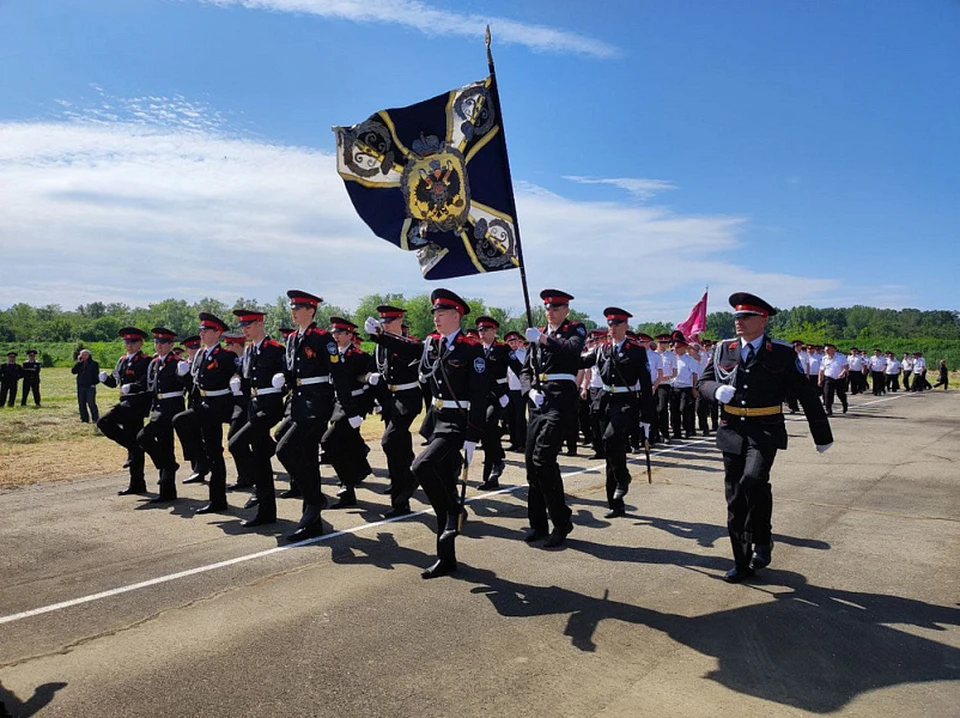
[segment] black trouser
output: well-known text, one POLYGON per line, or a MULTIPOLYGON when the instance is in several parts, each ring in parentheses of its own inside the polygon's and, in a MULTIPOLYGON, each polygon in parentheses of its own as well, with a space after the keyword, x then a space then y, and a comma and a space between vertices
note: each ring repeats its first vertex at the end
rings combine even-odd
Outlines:
POLYGON ((428 446, 415 459, 412 466, 413 475, 424 491, 437 517, 437 550, 438 558, 448 560, 456 560, 454 541, 441 542, 439 538, 444 529, 459 518, 459 503, 457 485, 457 479, 462 463, 460 451, 465 440, 461 433, 431 435, 428 446))
POLYGON ((149 455, 154 465, 160 473, 160 493, 162 497, 176 498, 175 476, 178 465, 175 457, 173 419, 175 415, 183 411, 183 398, 160 399, 160 408, 151 412, 149 421, 138 434, 137 441, 145 453, 149 455))
MULTIPOLYGON (((709 418, 711 404, 716 404, 706 397, 702 392, 698 392, 695 402, 695 412, 699 429, 703 435, 707 435, 709 431, 708 416, 709 418)), ((716 424, 714 424, 714 429, 716 428, 716 424)))
POLYGON ((670 407, 672 432, 675 437, 684 436, 688 438, 694 435, 695 417, 695 400, 692 387, 677 387, 673 386, 671 395, 670 407))
POLYGON ((578 400, 578 429, 583 438, 585 443, 592 445, 594 443, 593 430, 593 426, 591 420, 591 407, 589 397, 584 398, 581 395, 578 400))
POLYGON ((819 384, 819 374, 814 375, 808 375, 807 379, 817 396, 822 398, 822 388, 819 384))
POLYGON ((835 379, 825 376, 823 390, 824 396, 823 400, 827 415, 832 415, 833 411, 834 395, 840 400, 844 413, 847 411, 848 405, 846 394, 846 379, 835 379))
POLYGON ((278 437, 276 452, 277 457, 301 492, 305 504, 323 508, 326 504, 326 499, 321 492, 320 483, 319 448, 320 441, 326 429, 328 418, 315 418, 295 421, 291 418, 282 435, 278 437))
POLYGON ((493 469, 504 461, 505 457, 500 430, 500 419, 502 412, 497 398, 491 397, 488 402, 482 439, 484 455, 482 478, 484 482, 489 478, 493 469))
POLYGON ((510 423, 510 432, 511 448, 520 448, 525 447, 527 431, 527 413, 526 400, 520 390, 513 390, 509 390, 510 404, 507 409, 510 423))
POLYGON ((235 445, 239 453, 234 453, 233 439, 243 428, 246 424, 248 419, 248 399, 234 397, 234 405, 227 432, 227 447, 233 459, 237 472, 237 487, 251 487, 255 485, 255 481, 249 470, 249 463, 250 455, 249 444, 239 442, 235 445))
MULTIPOLYGON (((219 406, 202 403, 195 409, 198 419, 203 459, 210 472, 209 485, 209 503, 220 505, 226 504, 226 469, 224 457, 223 436, 223 427, 229 418, 229 413, 219 406)), ((219 400, 227 402, 227 406, 231 405, 231 397, 219 400)))
POLYGON ((880 396, 885 393, 885 374, 881 371, 871 371, 872 383, 872 392, 874 396, 880 396))
POLYGON ((672 391, 672 386, 663 382, 658 388, 656 394, 657 434, 664 439, 670 439, 670 410, 672 391))
POLYGON ((910 379, 911 375, 909 371, 904 371, 903 376, 903 382, 902 380, 904 391, 910 391, 911 388, 910 383, 910 379))
POLYGON ((602 456, 604 452, 603 444, 604 420, 602 405, 603 389, 599 387, 590 387, 588 393, 590 408, 590 416, 593 442, 592 440, 592 446, 595 454, 602 456))
POLYGON ((228 448, 238 467, 244 466, 245 474, 253 483, 256 489, 258 519, 276 519, 276 495, 271 460, 276 448, 276 443, 270 435, 270 429, 281 417, 283 407, 279 399, 271 406, 262 409, 254 398, 248 408, 247 422, 228 439, 228 448))
POLYGON ((320 440, 324 456, 336 473, 341 484, 349 489, 359 485, 372 471, 367 458, 369 450, 359 430, 351 427, 347 416, 337 409, 338 416, 328 427, 320 440))
MULTIPOLYGON (((195 471, 203 461, 201 441, 200 443, 198 418, 193 408, 188 408, 187 410, 176 415, 172 423, 180 443, 184 460, 191 463, 195 471)), ((203 471, 198 473, 207 473, 208 470, 205 466, 203 471)))
POLYGON ((18 388, 19 380, 9 382, 3 382, 0 386, 0 406, 5 404, 10 407, 14 406, 18 388))
POLYGON ((553 382, 558 383, 569 383, 569 388, 564 387, 559 389, 545 385, 549 390, 542 406, 531 410, 525 456, 528 491, 528 516, 532 530, 544 533, 548 527, 548 515, 555 527, 564 528, 570 525, 571 510, 566 506, 563 483, 557 458, 564 440, 569 434, 571 424, 576 428, 576 411, 578 394, 572 382, 553 382))
POLYGON ((28 394, 32 391, 34 402, 36 406, 40 406, 40 395, 39 388, 40 384, 39 380, 32 381, 25 379, 23 383, 21 405, 25 407, 27 400, 28 394))
POLYGON ((888 391, 895 392, 899 391, 899 374, 886 374, 886 388, 888 391))
POLYGON ((99 419, 99 411, 96 402, 96 386, 91 386, 77 387, 77 394, 80 418, 83 423, 87 423, 92 419, 95 424, 99 419))
POLYGON ((140 492, 145 491, 146 487, 144 477, 144 453, 137 441, 137 436, 144 426, 144 411, 121 402, 101 417, 97 423, 97 428, 107 437, 126 449, 128 453, 130 480, 129 488, 140 492))
POLYGON ((607 394, 602 400, 604 423, 602 436, 606 473, 606 491, 609 507, 616 510, 625 508, 623 498, 615 498, 614 494, 618 486, 626 494, 631 478, 627 463, 627 454, 631 432, 637 420, 638 403, 631 392, 624 394, 607 394))
POLYGON ((421 393, 417 388, 393 394, 384 408, 385 429, 381 439, 381 446, 386 457, 388 471, 390 478, 391 507, 404 507, 408 504, 416 489, 417 483, 411 468, 415 457, 411 432, 412 422, 419 413, 422 403, 421 393))
POLYGON ((770 483, 770 472, 778 450, 758 447, 748 439, 744 454, 723 453, 725 491, 728 509, 727 524, 735 562, 738 568, 744 570, 748 567, 754 544, 771 545, 772 493, 770 483))

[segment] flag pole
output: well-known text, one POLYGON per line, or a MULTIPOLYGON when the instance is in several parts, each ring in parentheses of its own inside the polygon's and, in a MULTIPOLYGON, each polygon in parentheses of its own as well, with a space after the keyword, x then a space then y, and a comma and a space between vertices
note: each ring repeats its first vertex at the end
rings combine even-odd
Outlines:
POLYGON ((493 100, 499 114, 500 131, 503 135, 504 153, 504 163, 510 187, 509 198, 510 210, 514 220, 514 225, 517 256, 524 300, 528 328, 534 326, 520 237, 519 220, 517 213, 513 191, 512 178, 509 163, 509 156, 506 150, 506 139, 504 118, 497 85, 495 67, 491 49, 491 34, 489 25, 486 25, 485 42, 493 100))

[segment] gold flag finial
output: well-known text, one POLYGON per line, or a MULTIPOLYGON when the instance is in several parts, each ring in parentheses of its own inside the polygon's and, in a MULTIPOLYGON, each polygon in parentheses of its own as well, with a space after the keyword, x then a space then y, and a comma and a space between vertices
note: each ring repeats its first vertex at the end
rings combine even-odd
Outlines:
POLYGON ((489 50, 491 46, 491 35, 490 26, 487 24, 485 34, 485 42, 487 50, 489 50))

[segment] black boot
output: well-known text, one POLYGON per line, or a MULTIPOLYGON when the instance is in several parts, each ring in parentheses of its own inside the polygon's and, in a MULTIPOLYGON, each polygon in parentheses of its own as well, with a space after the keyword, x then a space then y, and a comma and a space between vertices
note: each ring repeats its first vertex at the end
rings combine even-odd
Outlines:
MULTIPOLYGON (((456 531, 450 532, 450 529, 445 529, 438 538, 437 545, 438 560, 432 565, 423 571, 421 575, 423 579, 430 579, 452 574, 456 571, 457 567, 455 548, 456 531)), ((454 529, 456 525, 456 516, 453 516, 454 529)), ((447 526, 451 525, 448 517, 447 526)))
POLYGON ((319 536, 323 534, 323 525, 321 515, 321 509, 320 505, 306 504, 302 516, 294 532, 286 537, 287 542, 296 542, 319 536))
POLYGON ((160 469, 159 495, 149 501, 152 503, 161 503, 174 501, 178 498, 176 489, 175 480, 176 468, 160 469))
POLYGON ((353 507, 357 505, 357 500, 354 488, 351 486, 346 486, 338 492, 338 500, 329 508, 334 509, 353 507))

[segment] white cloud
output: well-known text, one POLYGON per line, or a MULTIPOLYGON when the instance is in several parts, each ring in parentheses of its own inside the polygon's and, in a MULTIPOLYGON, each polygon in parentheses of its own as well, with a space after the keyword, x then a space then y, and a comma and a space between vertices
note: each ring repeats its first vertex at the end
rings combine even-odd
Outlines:
POLYGON ((504 18, 454 12, 435 8, 417 0, 200 0, 207 3, 222 6, 238 5, 246 8, 300 13, 364 23, 393 23, 417 30, 429 36, 464 36, 482 39, 486 25, 490 25, 495 42, 522 45, 538 52, 579 54, 604 59, 613 58, 621 55, 621 50, 613 45, 570 31, 537 24, 518 22, 504 18))
MULTIPOLYGON (((132 99, 105 98, 109 111, 66 108, 75 121, 0 124, 0 281, 0 307, 23 301, 36 305, 56 303, 68 308, 96 300, 142 305, 173 296, 194 301, 207 295, 231 302, 240 295, 268 303, 293 285, 319 293, 332 303, 350 308, 364 295, 379 292, 423 293, 437 286, 421 280, 415 258, 374 237, 354 212, 330 154, 308 148, 279 145, 223 132, 223 118, 213 111, 178 97, 132 99), (103 113, 124 119, 110 122, 103 113)), ((680 321, 709 284, 712 310, 725 308, 726 295, 747 287, 781 306, 832 303, 841 292, 870 303, 863 289, 831 279, 756 271, 737 263, 745 221, 742 217, 685 215, 657 206, 575 200, 520 182, 516 189, 527 274, 534 303, 541 287, 560 287, 578 296, 575 306, 597 317, 606 304, 623 305, 641 319, 680 321)), ((503 272, 449 281, 446 285, 468 297, 482 297, 494 306, 522 310, 519 272, 503 272)), ((901 288, 887 288, 887 298, 901 288)))
POLYGON ((638 199, 647 200, 660 192, 677 189, 674 183, 663 180, 639 178, 596 178, 570 175, 566 175, 562 178, 582 184, 600 184, 614 186, 627 192, 638 199))

